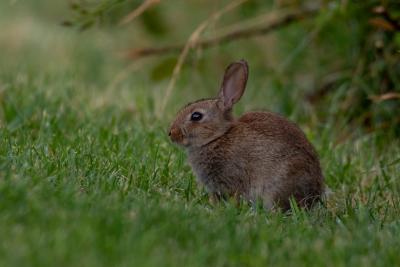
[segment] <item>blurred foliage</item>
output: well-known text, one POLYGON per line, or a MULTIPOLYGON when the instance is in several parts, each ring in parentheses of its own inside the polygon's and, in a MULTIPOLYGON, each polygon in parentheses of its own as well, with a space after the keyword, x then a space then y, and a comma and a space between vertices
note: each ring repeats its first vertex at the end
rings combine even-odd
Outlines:
MULTIPOLYGON (((320 9, 317 15, 277 31, 275 45, 279 51, 276 61, 278 66, 272 66, 267 63, 258 63, 267 69, 273 86, 290 97, 291 93, 284 89, 299 86, 307 87, 303 97, 314 106, 318 116, 323 120, 328 115, 345 118, 349 124, 357 126, 361 125, 368 131, 374 131, 378 129, 393 131, 396 135, 400 135, 400 3, 396 0, 338 1, 319 1, 320 9), (333 97, 341 103, 332 110, 330 103, 333 97), (302 84, 304 77, 311 77, 307 81, 302 84)), ((143 32, 149 36, 169 41, 167 44, 175 43, 176 32, 190 33, 197 26, 194 13, 210 14, 230 1, 220 1, 216 4, 206 0, 200 4, 196 1, 186 2, 187 5, 193 4, 192 13, 183 8, 179 15, 180 23, 174 23, 175 16, 167 1, 162 2, 148 9, 138 18, 140 25, 134 23, 134 27, 141 27, 143 32)), ((99 1, 78 0, 69 2, 72 13, 71 19, 64 24, 86 29, 94 25, 105 25, 117 27, 119 21, 130 12, 139 6, 142 2, 137 0, 107 0, 99 1)), ((257 16, 278 10, 295 9, 304 6, 304 1, 288 0, 265 1, 257 0, 249 0, 234 12, 224 16, 222 24, 231 24, 244 22, 257 16)), ((177 59, 169 57, 160 60, 151 73, 151 77, 155 82, 169 77, 177 59)), ((253 50, 252 40, 247 40, 240 45, 242 50, 253 50)), ((261 43, 256 52, 267 53, 265 43, 261 43)), ((291 113, 290 100, 282 109, 284 113, 291 113)), ((204 53, 196 57, 195 62, 208 55, 204 53)), ((297 96, 292 96, 293 101, 298 101, 297 96)), ((156 47, 162 45, 156 42, 156 47)))
MULTIPOLYGON (((105 25, 103 24, 113 25, 118 24, 118 22, 125 14, 126 10, 131 10, 136 8, 143 2, 139 0, 117 0, 95 1, 78 0, 78 1, 69 1, 69 7, 73 12, 72 20, 66 20, 63 24, 67 26, 76 26, 81 30, 85 30, 95 25, 105 25)), ((157 7, 155 7, 150 9, 139 17, 145 30, 155 35, 163 35, 167 33, 167 29, 166 24, 162 16, 162 11, 157 7)))

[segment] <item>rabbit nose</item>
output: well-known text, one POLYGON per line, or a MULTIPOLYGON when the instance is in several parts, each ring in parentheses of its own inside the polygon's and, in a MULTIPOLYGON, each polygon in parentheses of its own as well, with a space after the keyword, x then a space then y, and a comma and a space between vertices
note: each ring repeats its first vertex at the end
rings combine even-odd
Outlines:
POLYGON ((172 141, 177 142, 182 138, 182 135, 180 129, 176 127, 174 127, 170 129, 169 134, 170 137, 172 141))

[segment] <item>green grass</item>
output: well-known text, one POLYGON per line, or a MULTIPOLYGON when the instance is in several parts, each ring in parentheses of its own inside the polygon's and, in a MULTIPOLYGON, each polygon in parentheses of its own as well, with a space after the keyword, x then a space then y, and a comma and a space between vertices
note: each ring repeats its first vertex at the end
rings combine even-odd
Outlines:
MULTIPOLYGON (((250 82, 248 94, 238 108, 237 112, 261 107, 283 112, 300 123, 320 154, 326 181, 334 192, 327 202, 310 211, 296 210, 289 214, 252 209, 245 205, 238 207, 231 203, 210 206, 205 192, 198 186, 190 169, 185 162, 185 154, 168 141, 165 130, 178 108, 184 103, 213 92, 214 88, 188 92, 188 88, 217 84, 219 75, 213 74, 205 81, 203 75, 188 67, 184 71, 163 119, 155 111, 167 81, 155 82, 149 79, 147 67, 121 75, 121 71, 127 68, 113 53, 116 45, 110 36, 120 35, 95 31, 81 34, 50 24, 44 19, 21 11, 25 19, 16 19, 10 14, 0 20, 5 29, 0 36, 0 47, 4 53, 0 60, 0 266, 395 266, 400 264, 400 142, 384 132, 366 134, 359 131, 345 140, 341 134, 346 128, 346 124, 334 119, 322 122, 310 115, 302 102, 287 98, 288 92, 278 93, 272 89, 259 92, 256 87, 269 82, 255 70, 250 82)), ((337 105, 333 96, 331 106, 337 105)))

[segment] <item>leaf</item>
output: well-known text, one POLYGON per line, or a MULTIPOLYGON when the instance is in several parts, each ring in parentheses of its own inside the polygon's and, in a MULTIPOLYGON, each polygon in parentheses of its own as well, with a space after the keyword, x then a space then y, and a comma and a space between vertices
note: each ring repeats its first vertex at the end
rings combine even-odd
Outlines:
POLYGON ((141 21, 143 26, 148 33, 154 36, 163 36, 168 33, 167 21, 164 19, 162 11, 164 11, 157 6, 145 11, 140 17, 139 17, 141 21))
POLYGON ((71 2, 69 5, 70 9, 75 10, 79 10, 81 8, 79 4, 75 2, 71 2))
POLYGON ((395 32, 394 41, 394 42, 397 46, 398 47, 400 48, 400 32, 396 33, 395 32))
POLYGON ((86 21, 80 25, 79 29, 82 31, 86 30, 91 27, 94 23, 94 20, 88 20, 86 21))
POLYGON ((73 22, 66 20, 67 21, 63 21, 62 20, 61 25, 65 27, 70 27, 74 25, 73 22))
POLYGON ((171 57, 162 61, 157 65, 155 66, 151 72, 151 79, 155 81, 160 81, 169 77, 170 77, 176 64, 177 60, 175 57, 171 57))

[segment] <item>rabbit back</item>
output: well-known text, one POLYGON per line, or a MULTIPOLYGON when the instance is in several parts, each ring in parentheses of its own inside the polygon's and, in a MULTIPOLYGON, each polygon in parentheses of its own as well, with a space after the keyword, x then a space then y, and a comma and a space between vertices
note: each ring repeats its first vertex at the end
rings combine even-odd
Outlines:
POLYGON ((231 128, 222 136, 206 145, 188 150, 189 162, 200 181, 205 185, 209 192, 215 194, 233 196, 239 195, 253 202, 261 200, 268 209, 275 205, 287 209, 290 205, 289 200, 292 196, 300 206, 311 206, 323 191, 323 179, 318 158, 313 146, 309 143, 304 134, 295 124, 274 113, 268 112, 251 112, 245 114, 232 124, 231 128))

